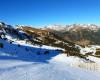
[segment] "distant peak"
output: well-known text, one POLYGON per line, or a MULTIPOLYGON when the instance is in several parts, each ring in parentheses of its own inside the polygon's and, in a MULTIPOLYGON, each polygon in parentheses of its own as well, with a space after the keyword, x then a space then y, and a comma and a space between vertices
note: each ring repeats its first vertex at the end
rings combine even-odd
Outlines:
POLYGON ((50 29, 58 31, 68 31, 73 30, 74 31, 79 28, 82 29, 97 30, 100 29, 100 27, 98 25, 92 24, 73 24, 69 25, 51 25, 46 27, 46 29, 50 29))

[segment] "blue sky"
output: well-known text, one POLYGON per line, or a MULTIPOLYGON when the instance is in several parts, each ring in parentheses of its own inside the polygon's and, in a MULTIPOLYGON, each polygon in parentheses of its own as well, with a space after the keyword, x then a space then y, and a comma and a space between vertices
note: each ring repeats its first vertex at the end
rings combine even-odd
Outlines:
POLYGON ((0 21, 3 21, 9 24, 16 25, 16 24, 27 25, 40 26, 54 24, 65 24, 82 23, 87 23, 85 24, 91 23, 100 24, 100 0, 0 0, 0 21))

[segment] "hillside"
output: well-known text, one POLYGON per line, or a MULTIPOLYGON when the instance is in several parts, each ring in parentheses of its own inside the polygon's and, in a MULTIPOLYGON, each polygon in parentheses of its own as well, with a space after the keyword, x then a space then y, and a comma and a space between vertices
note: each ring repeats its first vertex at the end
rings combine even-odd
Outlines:
MULTIPOLYGON (((74 43, 69 41, 62 38, 61 36, 57 35, 56 34, 46 30, 38 29, 26 26, 17 26, 18 31, 19 30, 22 30, 27 33, 27 34, 32 36, 32 37, 34 41, 34 38, 38 40, 36 41, 30 42, 34 44, 35 43, 45 45, 56 47, 62 48, 66 50, 65 51, 69 52, 70 53, 74 53, 78 54, 79 53, 79 49, 77 48, 76 47, 74 43)), ((31 39, 30 41, 32 41, 31 39)))
POLYGON ((88 45, 100 45, 100 36, 99 38, 100 32, 100 26, 93 24, 75 24, 71 25, 61 26, 57 25, 59 26, 56 25, 57 29, 53 27, 55 27, 55 25, 50 26, 52 27, 48 26, 46 26, 48 27, 44 29, 46 30, 50 30, 50 31, 62 36, 63 39, 73 42, 77 44, 85 46, 88 45))

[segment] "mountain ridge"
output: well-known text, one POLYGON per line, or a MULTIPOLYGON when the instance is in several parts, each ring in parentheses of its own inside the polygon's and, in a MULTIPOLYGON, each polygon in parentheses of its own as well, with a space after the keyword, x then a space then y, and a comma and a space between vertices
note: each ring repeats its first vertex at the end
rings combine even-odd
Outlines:
POLYGON ((99 39, 100 31, 100 26, 98 26, 94 24, 86 24, 88 25, 84 24, 75 24, 71 25, 66 25, 66 27, 61 27, 64 29, 59 30, 61 29, 48 28, 47 26, 46 30, 50 30, 50 31, 62 36, 65 40, 68 40, 77 44, 86 46, 87 45, 95 45, 100 44, 99 42, 100 38, 99 39), (84 44, 83 42, 84 40, 84 44))
MULTIPOLYGON (((46 29, 41 29, 35 28, 28 26, 22 26, 18 25, 15 27, 14 27, 10 25, 8 25, 4 23, 0 23, 0 37, 4 39, 6 39, 11 42, 15 41, 19 41, 20 40, 24 41, 29 44, 34 45, 39 45, 41 47, 43 45, 51 46, 56 47, 58 47, 63 49, 66 50, 62 52, 69 55, 79 56, 81 57, 85 57, 79 53, 82 52, 82 54, 91 53, 91 54, 95 54, 96 50, 96 48, 94 49, 90 47, 90 48, 85 47, 87 48, 84 47, 87 46, 91 43, 91 45, 94 41, 91 40, 91 35, 92 37, 94 32, 95 34, 95 32, 90 30, 84 29, 82 27, 82 31, 81 32, 79 28, 78 32, 76 31, 66 31, 66 29, 63 33, 63 31, 58 31, 50 29, 44 28, 46 29), (88 36, 87 34, 88 32, 88 36), (83 32, 85 33, 82 33, 83 32)), ((97 35, 96 33, 96 43, 97 43, 97 36, 98 38, 99 40, 100 38, 99 39, 99 34, 97 35)), ((77 27, 76 24, 75 27, 77 27)), ((92 39, 94 39, 93 36, 92 39)), ((57 24, 56 26, 58 26, 57 24)), ((99 41, 98 42, 99 44, 99 41)))

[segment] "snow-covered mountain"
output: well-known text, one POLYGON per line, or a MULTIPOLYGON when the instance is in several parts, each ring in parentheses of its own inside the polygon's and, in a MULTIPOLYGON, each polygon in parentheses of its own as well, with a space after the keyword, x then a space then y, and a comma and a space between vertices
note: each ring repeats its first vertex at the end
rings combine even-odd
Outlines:
POLYGON ((100 29, 100 26, 93 24, 72 24, 74 25, 69 25, 67 28, 68 31, 77 31, 79 29, 86 29, 94 31, 98 31, 96 30, 100 29))
POLYGON ((100 26, 93 24, 73 24, 71 25, 53 25, 47 26, 43 29, 50 29, 58 31, 78 31, 76 30, 81 28, 82 29, 86 29, 96 31, 99 29, 100 29, 100 26))
MULTIPOLYGON (((57 34, 58 35, 62 36, 63 39, 73 42, 77 44, 86 46, 87 45, 100 45, 100 36, 99 38, 100 32, 100 26, 93 24, 75 24, 71 25, 66 25, 65 27, 61 26, 57 26, 59 30, 55 29, 57 28, 52 28, 52 26, 49 30, 49 26, 46 30, 48 30, 52 32, 57 34)), ((53 27, 55 27, 54 25, 53 27)))
POLYGON ((46 30, 44 29, 49 29, 59 31, 64 31, 66 28, 66 26, 62 25, 48 25, 50 26, 46 26, 46 27, 42 29, 46 30))
POLYGON ((98 80, 100 79, 99 70, 100 72, 99 66, 100 62, 100 58, 96 57, 95 58, 92 54, 94 50, 95 51, 96 48, 94 47, 98 47, 99 49, 99 46, 91 46, 91 48, 87 47, 84 48, 84 47, 77 45, 69 41, 63 39, 50 31, 38 29, 26 26, 17 26, 17 28, 14 28, 13 26, 5 24, 6 23, 0 23, 0 64, 0 80, 95 80, 93 79, 98 80), (86 53, 90 53, 88 57, 86 54, 86 53), (87 64, 91 66, 87 67, 87 64), (82 53, 79 52, 81 51, 82 53))

